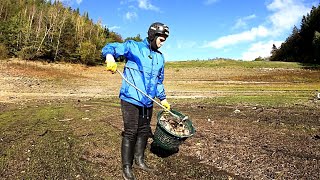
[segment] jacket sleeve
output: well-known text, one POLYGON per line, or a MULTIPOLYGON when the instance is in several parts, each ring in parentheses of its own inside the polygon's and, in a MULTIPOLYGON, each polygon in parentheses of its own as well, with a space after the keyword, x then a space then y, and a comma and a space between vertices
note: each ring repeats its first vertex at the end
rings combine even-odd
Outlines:
POLYGON ((128 47, 130 43, 128 41, 124 43, 109 43, 105 45, 102 49, 102 58, 105 59, 107 54, 111 54, 112 55, 116 58, 117 58, 122 55, 126 56, 127 52, 128 54, 129 47, 128 47))
POLYGON ((160 71, 159 75, 158 76, 157 88, 157 92, 156 97, 161 101, 165 99, 166 99, 166 95, 163 83, 164 79, 164 66, 163 66, 160 71))

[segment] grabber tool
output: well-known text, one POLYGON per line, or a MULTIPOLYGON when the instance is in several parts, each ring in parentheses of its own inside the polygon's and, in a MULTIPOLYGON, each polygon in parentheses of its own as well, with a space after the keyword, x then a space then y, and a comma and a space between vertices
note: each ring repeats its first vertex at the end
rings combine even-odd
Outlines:
POLYGON ((179 116, 175 114, 171 111, 169 110, 161 104, 151 97, 141 90, 128 80, 124 77, 123 73, 121 72, 118 69, 116 70, 126 82, 137 90, 151 100, 162 108, 167 112, 168 112, 173 116, 179 120, 175 121, 175 122, 180 124, 181 123, 185 120, 189 118, 186 116, 183 118, 182 118, 179 116))

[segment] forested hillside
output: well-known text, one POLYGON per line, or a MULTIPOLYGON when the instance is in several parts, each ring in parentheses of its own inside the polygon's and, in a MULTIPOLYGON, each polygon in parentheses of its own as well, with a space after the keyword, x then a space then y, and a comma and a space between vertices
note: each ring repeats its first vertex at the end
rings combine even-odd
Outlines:
POLYGON ((51 3, 51 1, 41 0, 0 0, 0 58, 11 57, 19 57, 25 59, 32 60, 37 59, 49 61, 62 61, 75 63, 94 64, 100 60, 101 48, 108 42, 122 42, 123 40, 121 36, 115 32, 111 32, 99 22, 95 23, 89 17, 89 13, 80 14, 78 9, 74 10, 70 8, 66 8, 62 3, 58 2, 51 3))
POLYGON ((272 50, 270 60, 275 61, 282 61, 308 63, 316 64, 320 64, 320 5, 317 7, 312 7, 312 11, 302 18, 301 24, 301 28, 294 27, 291 34, 282 45, 278 49, 274 44, 272 50))
MULTIPOLYGON (((121 35, 111 31, 100 22, 93 22, 88 13, 80 14, 79 9, 72 9, 63 5, 60 1, 53 2, 45 0, 0 0, 0 58, 15 57, 30 60, 59 61, 88 64, 95 64, 101 61, 101 48, 108 42, 123 42, 121 35)), ((275 61, 299 62, 303 63, 320 64, 320 5, 313 7, 311 11, 307 15, 302 17, 300 29, 294 26, 292 33, 280 47, 273 45, 270 60, 275 61)), ((124 40, 131 39, 141 41, 139 33, 136 37, 129 37, 124 40)))

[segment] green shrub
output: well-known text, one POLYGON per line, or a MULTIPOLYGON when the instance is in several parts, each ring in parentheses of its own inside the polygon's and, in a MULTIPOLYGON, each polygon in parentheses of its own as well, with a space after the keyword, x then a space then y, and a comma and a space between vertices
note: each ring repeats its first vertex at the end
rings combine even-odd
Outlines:
POLYGON ((23 48, 22 49, 19 53, 20 58, 28 60, 33 60, 36 56, 36 48, 32 46, 28 46, 23 48))
POLYGON ((95 45, 88 41, 81 43, 81 45, 78 49, 79 53, 80 53, 80 57, 81 63, 89 65, 93 65, 95 61, 96 50, 96 46, 95 45))
POLYGON ((0 59, 5 59, 9 57, 9 55, 8 57, 9 52, 4 44, 0 43, 0 59))
POLYGON ((254 61, 264 61, 264 59, 260 56, 256 58, 255 57, 254 61))

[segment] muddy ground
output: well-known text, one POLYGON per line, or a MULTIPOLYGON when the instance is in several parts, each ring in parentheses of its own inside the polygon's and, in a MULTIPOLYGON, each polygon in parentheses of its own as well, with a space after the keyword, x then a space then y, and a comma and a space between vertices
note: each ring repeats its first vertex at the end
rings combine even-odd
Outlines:
MULTIPOLYGON (((8 62, 1 62, 0 81, 0 137, 1 141, 0 150, 0 179, 121 179, 120 147, 122 124, 121 113, 117 96, 121 80, 119 75, 106 72, 102 67, 88 67, 77 65, 61 64, 32 63, 19 60, 12 60, 8 62)), ((248 77, 258 76, 260 82, 280 83, 266 74, 264 69, 258 72, 244 70, 238 73, 236 77, 229 76, 230 72, 222 69, 219 76, 212 76, 212 70, 201 71, 197 68, 198 73, 190 73, 188 78, 183 69, 170 69, 166 70, 166 83, 168 98, 173 108, 189 116, 196 129, 195 135, 188 139, 179 147, 179 151, 170 153, 154 148, 150 139, 147 151, 147 162, 157 169, 153 172, 147 173, 134 169, 138 179, 320 179, 320 103, 318 99, 311 97, 293 104, 273 105, 246 103, 226 103, 216 102, 215 98, 222 96, 237 96, 238 91, 233 91, 221 89, 210 91, 210 82, 217 81, 225 86, 235 81, 248 82, 248 77), (200 73, 207 76, 207 81, 196 81, 200 73), (195 80, 194 89, 178 88, 192 85, 191 79, 195 80)), ((308 82, 312 86, 319 87, 316 79, 319 78, 319 72, 299 70, 299 74, 306 74, 316 80, 308 82)), ((155 107, 152 125, 152 131, 156 129, 156 117, 160 107, 155 107)), ((258 93, 255 91, 249 91, 245 95, 258 93)), ((282 84, 290 83, 290 79, 282 84)), ((275 90, 270 90, 271 96, 275 90)))

